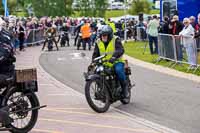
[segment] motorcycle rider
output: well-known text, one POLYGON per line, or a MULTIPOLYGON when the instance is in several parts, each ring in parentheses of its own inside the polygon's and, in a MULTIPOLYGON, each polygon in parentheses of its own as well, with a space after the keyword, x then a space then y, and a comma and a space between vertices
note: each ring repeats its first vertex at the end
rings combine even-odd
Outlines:
MULTIPOLYGON (((55 44, 58 52, 59 49, 57 43, 56 39, 55 41, 56 31, 56 25, 53 24, 52 27, 48 28, 46 32, 46 34, 51 33, 52 39, 52 40, 55 44)), ((48 42, 47 38, 46 37, 44 44, 42 48, 42 52, 43 51, 45 47, 47 42, 48 42)))
MULTIPOLYGON (((12 37, 10 33, 4 29, 3 25, 5 25, 5 21, 3 21, 0 17, 0 87, 4 87, 9 84, 10 79, 11 80, 14 80, 14 71, 15 67, 13 63, 17 60, 16 59, 14 55, 14 50, 12 46, 11 41, 12 37)), ((8 110, 7 108, 1 108, 0 111, 0 123, 4 124, 2 125, 10 124, 12 121, 13 120, 9 117, 8 110)), ((0 101, 2 100, 1 98, 0 101)))
POLYGON ((6 23, 1 19, 0 20, 0 86, 6 85, 6 79, 8 79, 8 78, 13 76, 14 74, 14 69, 15 67, 13 63, 17 60, 16 59, 14 55, 14 51, 11 40, 12 40, 12 35, 2 27, 2 23, 6 23))
POLYGON ((74 31, 74 33, 76 36, 74 42, 74 46, 78 45, 76 44, 78 39, 81 28, 83 26, 84 22, 83 19, 78 26, 77 24, 77 26, 74 31))
POLYGON ((95 46, 93 54, 92 59, 93 60, 98 57, 106 53, 107 55, 105 58, 105 60, 109 60, 110 61, 104 64, 108 66, 109 67, 113 67, 117 76, 118 80, 119 79, 123 92, 123 98, 125 98, 129 97, 128 87, 127 84, 125 72, 124 67, 124 61, 122 58, 122 57, 124 53, 124 49, 122 43, 120 39, 114 36, 113 35, 113 31, 111 27, 107 25, 105 25, 101 28, 100 37, 100 38, 95 46))
POLYGON ((116 34, 117 30, 116 31, 116 26, 113 20, 112 22, 111 19, 108 19, 108 20, 107 24, 112 28, 114 35, 116 34))
MULTIPOLYGON (((67 23, 63 23, 63 25, 60 30, 66 33, 64 33, 64 38, 63 39, 66 41, 67 41, 68 46, 70 46, 69 42, 69 38, 68 34, 69 30, 69 26, 67 26, 67 23)), ((62 39, 62 38, 61 38, 61 39, 62 39)))

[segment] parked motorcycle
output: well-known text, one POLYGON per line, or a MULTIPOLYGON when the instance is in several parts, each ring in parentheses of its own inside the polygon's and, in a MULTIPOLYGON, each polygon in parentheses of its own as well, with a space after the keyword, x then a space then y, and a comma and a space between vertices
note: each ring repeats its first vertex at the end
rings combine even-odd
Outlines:
POLYGON ((47 106, 46 105, 42 106, 41 107, 38 98, 35 93, 38 91, 38 87, 36 77, 36 69, 28 69, 26 70, 16 70, 16 72, 15 76, 7 78, 6 81, 6 85, 1 85, 0 88, 0 99, 1 97, 0 104, 0 121, 1 125, 0 127, 0 131, 9 131, 13 133, 27 133, 33 128, 37 121, 38 117, 38 110, 47 106))
POLYGON ((69 39, 68 32, 62 31, 61 32, 61 40, 60 44, 61 42, 61 47, 65 47, 66 41, 67 41, 68 48, 70 46, 69 43, 69 39))
POLYGON ((106 54, 94 59, 94 60, 92 64, 88 67, 88 72, 84 73, 85 78, 86 82, 85 89, 85 93, 86 99, 90 107, 95 111, 99 113, 101 113, 106 112, 109 108, 111 104, 119 100, 123 103, 121 104, 126 104, 130 103, 131 95, 131 89, 133 86, 131 83, 129 76, 131 75, 131 70, 129 66, 128 68, 128 62, 126 61, 125 69, 127 82, 129 94, 130 94, 129 97, 125 98, 123 98, 123 95, 121 86, 119 81, 113 69, 105 66, 104 63, 109 61, 103 60, 103 59, 106 55, 106 54))

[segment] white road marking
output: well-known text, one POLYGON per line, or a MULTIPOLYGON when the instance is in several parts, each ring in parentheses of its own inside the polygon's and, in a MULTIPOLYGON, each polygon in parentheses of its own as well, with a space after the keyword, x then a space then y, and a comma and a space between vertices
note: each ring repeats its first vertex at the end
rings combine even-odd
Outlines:
POLYGON ((57 58, 58 61, 65 61, 67 59, 62 57, 61 58, 57 58))

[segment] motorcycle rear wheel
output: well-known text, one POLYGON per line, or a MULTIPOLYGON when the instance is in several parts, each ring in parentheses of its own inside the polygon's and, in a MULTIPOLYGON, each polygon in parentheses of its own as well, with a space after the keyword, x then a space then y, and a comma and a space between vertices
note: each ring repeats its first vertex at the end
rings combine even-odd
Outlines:
POLYGON ((9 106, 9 104, 13 104, 14 105, 9 108, 9 116, 14 120, 12 124, 6 125, 6 129, 7 128, 11 129, 10 132, 15 133, 28 133, 35 125, 37 121, 38 115, 38 110, 33 110, 26 112, 25 111, 25 110, 33 108, 40 106, 39 103, 39 101, 37 97, 34 93, 29 92, 29 94, 25 94, 22 92, 18 92, 20 91, 16 88, 13 88, 6 96, 7 98, 3 100, 2 105, 5 106, 9 106), (19 122, 17 122, 21 120, 21 125, 23 122, 24 126, 19 126, 19 122), (13 111, 16 112, 17 110, 17 113, 13 113, 13 111), (24 121, 28 119, 28 122, 24 121), (25 99, 26 97, 26 101, 25 99), (20 95, 17 95, 18 94, 20 95))

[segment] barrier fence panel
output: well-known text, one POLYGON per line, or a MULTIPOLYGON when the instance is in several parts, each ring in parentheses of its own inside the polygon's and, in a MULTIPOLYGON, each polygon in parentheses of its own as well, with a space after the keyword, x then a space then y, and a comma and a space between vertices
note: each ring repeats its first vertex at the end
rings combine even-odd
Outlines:
POLYGON ((35 42, 40 42, 44 41, 45 37, 44 39, 44 29, 39 29, 41 30, 35 30, 35 42))
POLYGON ((181 40, 182 40, 180 36, 176 35, 172 37, 174 38, 174 44, 176 49, 175 53, 176 53, 177 60, 175 61, 180 62, 187 61, 187 55, 184 49, 184 48, 183 44, 181 40))
POLYGON ((158 39, 158 51, 159 59, 165 59, 173 61, 177 62, 175 61, 177 61, 177 57, 175 52, 176 50, 175 44, 174 46, 175 41, 174 37, 172 35, 164 34, 159 34, 158 39))
POLYGON ((183 56, 183 60, 179 60, 179 62, 180 62, 191 65, 192 66, 196 66, 197 64, 197 56, 198 58, 197 53, 197 46, 196 39, 195 39, 192 37, 181 37, 181 42, 183 45, 181 46, 183 46, 182 50, 183 56))
POLYGON ((29 30, 31 31, 27 31, 27 37, 24 44, 27 45, 29 45, 33 44, 34 40, 34 30, 29 30))
POLYGON ((74 34, 76 27, 77 26, 70 26, 69 30, 69 34, 70 32, 71 36, 75 36, 75 32, 74 34))
POLYGON ((195 70, 192 72, 196 72, 197 69, 200 68, 200 38, 194 39, 193 37, 185 36, 183 37, 179 36, 175 36, 167 34, 159 34, 158 39, 158 51, 159 59, 164 59, 173 61, 176 63, 181 63, 190 65, 191 66, 187 69, 190 70, 190 69, 195 70))
POLYGON ((31 29, 33 30, 29 30, 25 33, 27 33, 27 38, 25 39, 25 43, 24 44, 28 46, 28 45, 32 45, 43 42, 45 40, 44 35, 44 29, 31 29))
POLYGON ((200 66, 200 38, 198 38, 196 39, 197 53, 197 64, 199 64, 200 66))

